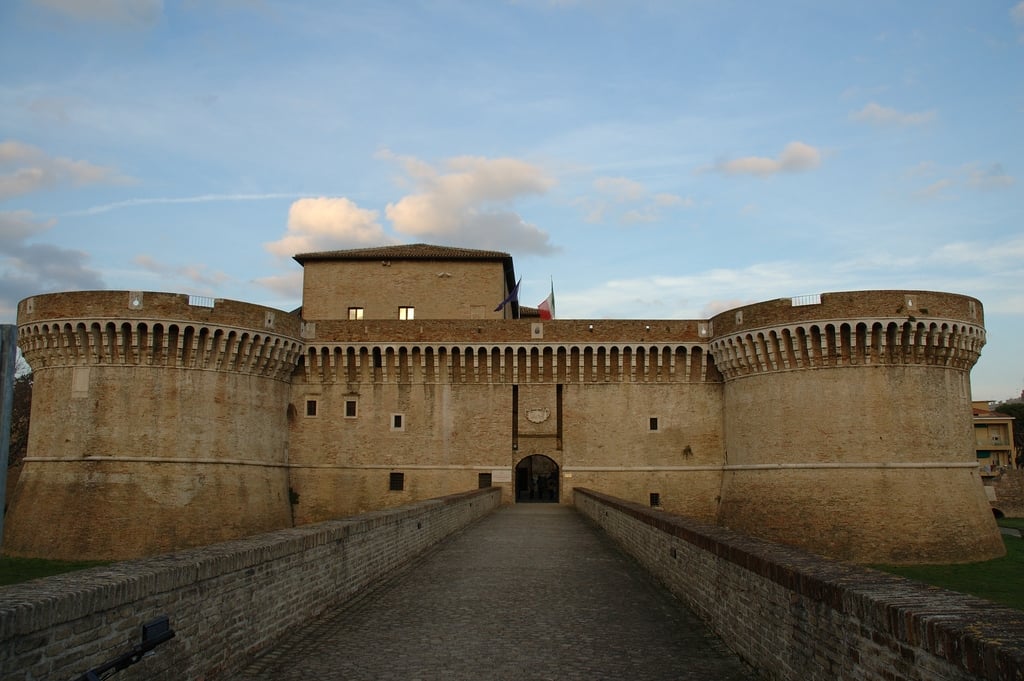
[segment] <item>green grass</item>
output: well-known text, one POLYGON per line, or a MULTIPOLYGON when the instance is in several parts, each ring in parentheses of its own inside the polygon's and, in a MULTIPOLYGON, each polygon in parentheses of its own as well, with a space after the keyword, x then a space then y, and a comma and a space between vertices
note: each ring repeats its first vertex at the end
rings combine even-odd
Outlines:
POLYGON ((29 558, 0 557, 0 586, 14 584, 34 579, 110 563, 90 561, 63 561, 29 558))
MULTIPOLYGON (((952 565, 903 566, 873 566, 878 569, 939 587, 984 598, 1024 612, 1024 540, 1011 536, 1003 536, 1007 551, 1007 556, 984 562, 952 565)), ((1004 520, 1000 519, 1000 525, 1009 526, 1007 522, 1019 523, 1015 527, 1024 527, 1024 519, 1004 520)))
POLYGON ((997 524, 1002 527, 1024 530, 1024 518, 1002 518, 997 520, 997 524))

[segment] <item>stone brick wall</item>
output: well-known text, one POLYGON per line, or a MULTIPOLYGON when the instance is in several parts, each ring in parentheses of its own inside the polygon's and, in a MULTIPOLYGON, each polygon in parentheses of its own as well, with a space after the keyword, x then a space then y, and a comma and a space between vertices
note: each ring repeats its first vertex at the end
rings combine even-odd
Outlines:
POLYGON ((72 559, 119 560, 198 546, 289 526, 287 465, 287 406, 291 373, 301 354, 298 318, 270 308, 220 299, 195 300, 186 295, 147 292, 103 291, 40 295, 19 302, 21 348, 34 370, 35 384, 28 453, 7 517, 4 551, 12 555, 72 559))
POLYGON ((67 574, 0 589, 0 681, 66 680, 77 676, 130 649, 139 642, 141 624, 165 613, 177 637, 159 647, 156 653, 117 675, 118 681, 187 679, 209 681, 227 676, 289 628, 336 606, 415 557, 432 545, 499 506, 500 490, 486 489, 425 501, 396 509, 270 533, 216 545, 67 574))
POLYGON ((511 502, 517 462, 530 455, 548 456, 559 467, 563 504, 577 484, 642 503, 656 493, 664 510, 711 520, 755 536, 858 562, 962 562, 991 558, 1005 550, 977 476, 971 425, 969 372, 985 342, 981 302, 965 296, 925 291, 860 291, 772 301, 739 307, 708 320, 506 320, 491 306, 505 294, 508 255, 490 254, 476 260, 305 259, 305 302, 300 315, 242 303, 151 292, 85 292, 38 295, 19 303, 19 342, 36 372, 35 405, 25 470, 13 498, 6 549, 19 555, 121 559, 398 505, 470 488, 487 473, 511 502), (396 305, 416 305, 416 319, 396 320, 396 305), (391 473, 406 474, 400 492, 387 485, 391 473), (364 320, 346 320, 349 306, 364 307, 364 320), (453 285, 473 295, 453 296, 453 285))
POLYGON ((303 276, 303 316, 305 320, 346 319, 349 307, 363 308, 364 319, 398 319, 398 305, 414 307, 416 319, 501 319, 504 313, 493 309, 506 296, 503 263, 499 258, 489 262, 464 260, 443 261, 419 260, 355 260, 317 260, 304 263, 303 276))
POLYGON ((990 481, 995 493, 995 500, 990 503, 992 507, 1002 512, 1006 517, 1017 518, 1024 518, 1024 470, 1011 469, 1004 472, 990 481))
POLYGON ((997 557, 1006 552, 988 506, 974 457, 969 392, 959 388, 968 375, 942 366, 848 367, 758 373, 728 381, 725 388, 725 430, 729 466, 724 477, 718 523, 749 535, 808 548, 831 557, 859 562, 920 563, 966 562, 997 557), (877 399, 881 396, 912 396, 913 408, 891 398, 877 399))
POLYGON ((578 487, 574 496, 575 506, 608 534, 711 626, 724 642, 768 678, 805 681, 842 679, 904 681, 985 679, 995 681, 1024 679, 1024 614, 976 598, 932 588, 888 574, 827 559, 796 549, 751 538, 693 520, 669 515, 578 487))
POLYGON ((985 323, 981 301, 963 295, 932 291, 874 290, 826 293, 821 293, 818 304, 794 305, 791 298, 781 298, 734 308, 713 317, 712 322, 715 335, 720 336, 741 332, 746 329, 778 325, 789 325, 824 320, 847 319, 876 319, 880 317, 925 319, 936 318, 957 320, 981 327, 985 323))
POLYGON ((76 325, 83 320, 101 319, 117 320, 119 325, 126 320, 155 323, 173 323, 220 328, 260 329, 290 337, 297 337, 301 321, 298 316, 272 308, 239 301, 218 298, 207 300, 205 305, 190 304, 191 297, 186 294, 175 293, 118 291, 78 291, 33 296, 18 302, 19 343, 23 350, 27 350, 25 338, 36 324, 52 323, 56 320, 68 320, 76 325))

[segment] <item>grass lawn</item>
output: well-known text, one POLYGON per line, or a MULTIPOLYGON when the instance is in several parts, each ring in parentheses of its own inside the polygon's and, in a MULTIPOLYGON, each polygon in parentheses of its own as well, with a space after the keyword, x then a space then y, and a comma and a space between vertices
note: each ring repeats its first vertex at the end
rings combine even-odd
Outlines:
MULTIPOLYGON (((1003 536, 1008 555, 993 560, 977 563, 950 565, 906 566, 873 566, 878 569, 939 587, 984 598, 1016 609, 1024 611, 1024 539, 1011 536, 1003 536)), ((999 525, 1006 527, 1024 528, 1024 519, 999 520, 999 525)))
POLYGON ((1024 518, 1003 518, 997 520, 997 524, 1003 527, 1024 530, 1024 518))
POLYGON ((104 562, 84 561, 63 561, 29 558, 4 557, 0 557, 0 586, 8 585, 48 576, 105 564, 104 562))

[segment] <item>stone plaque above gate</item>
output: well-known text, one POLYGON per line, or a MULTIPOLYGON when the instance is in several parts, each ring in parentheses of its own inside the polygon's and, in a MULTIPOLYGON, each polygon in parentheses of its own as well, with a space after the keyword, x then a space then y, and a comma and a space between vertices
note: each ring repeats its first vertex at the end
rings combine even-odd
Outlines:
POLYGON ((541 423, 547 420, 550 415, 550 410, 546 408, 532 408, 527 411, 526 414, 528 420, 533 423, 541 423))

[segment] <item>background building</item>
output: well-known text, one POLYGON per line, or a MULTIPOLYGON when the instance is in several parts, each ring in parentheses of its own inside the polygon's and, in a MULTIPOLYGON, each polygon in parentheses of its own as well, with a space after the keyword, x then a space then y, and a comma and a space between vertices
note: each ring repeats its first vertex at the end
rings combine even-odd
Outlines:
POLYGON ((1001 470, 1007 470, 1015 468, 1013 416, 990 411, 987 402, 977 401, 972 403, 973 422, 976 448, 976 457, 983 476, 998 475, 1001 470))

